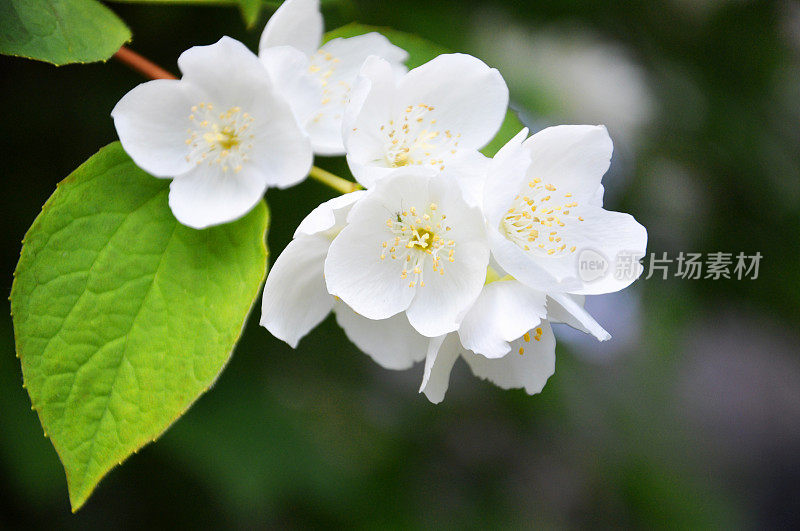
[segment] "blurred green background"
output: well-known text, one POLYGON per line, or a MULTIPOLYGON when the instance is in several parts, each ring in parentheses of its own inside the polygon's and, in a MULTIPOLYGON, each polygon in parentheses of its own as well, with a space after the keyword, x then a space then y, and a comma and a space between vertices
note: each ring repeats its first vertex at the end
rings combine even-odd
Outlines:
MULTIPOLYGON (((292 350, 257 326, 257 310, 231 362, 214 388, 162 437, 112 472, 80 512, 71 516, 62 468, 22 388, 9 317, 0 321, 0 527, 364 527, 651 527, 800 528, 800 167, 800 7, 791 1, 669 0, 642 2, 587 0, 536 2, 447 0, 357 1, 324 4, 328 29, 355 20, 417 33, 452 49, 473 54, 500 69, 510 86, 513 103, 533 130, 559 123, 605 123, 616 143, 612 167, 605 179, 607 208, 632 213, 650 232, 648 252, 759 252, 764 256, 757 280, 642 279, 620 294, 590 298, 586 305, 615 338, 605 345, 559 326, 556 373, 539 396, 501 390, 472 376, 461 361, 455 367, 446 401, 435 407, 417 393, 422 367, 403 372, 384 371, 350 345, 331 318, 292 350)), ((118 98, 143 79, 118 63, 58 67, 0 56, 2 183, 2 286, 9 293, 22 237, 58 181, 116 136, 109 113, 118 98)), ((134 30, 132 48, 174 72, 180 51, 230 34, 255 48, 269 9, 249 32, 234 8, 109 4, 134 30)), ((301 218, 332 193, 313 181, 267 195, 274 215, 269 241, 274 257, 283 249, 301 218)), ((320 165, 344 173, 341 160, 320 160, 320 165)))

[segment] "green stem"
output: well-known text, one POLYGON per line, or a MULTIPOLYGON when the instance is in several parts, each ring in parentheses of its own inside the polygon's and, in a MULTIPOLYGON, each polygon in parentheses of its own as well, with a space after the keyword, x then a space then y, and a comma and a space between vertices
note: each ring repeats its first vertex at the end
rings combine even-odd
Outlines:
POLYGON ((357 183, 345 179, 313 165, 308 175, 321 183, 326 185, 343 194, 362 189, 363 187, 357 183))

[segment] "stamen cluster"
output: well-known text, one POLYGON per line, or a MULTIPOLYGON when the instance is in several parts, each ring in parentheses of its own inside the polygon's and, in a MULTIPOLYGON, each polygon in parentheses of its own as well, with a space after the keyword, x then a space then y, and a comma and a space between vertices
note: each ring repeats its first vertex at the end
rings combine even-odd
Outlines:
POLYGON ((438 211, 438 205, 430 202, 424 211, 418 212, 414 205, 386 220, 386 228, 395 238, 383 241, 379 260, 385 260, 388 256, 393 260, 401 260, 406 262, 399 276, 404 280, 412 276, 408 287, 425 286, 424 275, 425 267, 430 260, 433 273, 445 274, 441 255, 446 254, 447 262, 455 262, 455 241, 441 236, 451 230, 450 226, 444 224, 446 215, 438 211))
POLYGON ((197 105, 192 106, 189 120, 193 126, 187 129, 188 136, 185 142, 191 149, 190 153, 185 157, 187 162, 191 162, 197 165, 206 163, 210 166, 219 165, 224 173, 232 169, 237 173, 242 170, 243 163, 248 160, 248 153, 253 147, 253 135, 249 131, 254 120, 252 116, 237 106, 230 108, 223 112, 216 112, 215 106, 211 103, 202 102, 197 105))

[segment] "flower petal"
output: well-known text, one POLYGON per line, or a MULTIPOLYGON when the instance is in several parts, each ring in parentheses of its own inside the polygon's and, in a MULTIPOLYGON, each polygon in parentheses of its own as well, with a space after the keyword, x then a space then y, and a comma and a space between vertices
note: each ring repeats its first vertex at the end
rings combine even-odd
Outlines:
POLYGON ((537 259, 532 257, 517 245, 509 240, 496 229, 489 227, 487 232, 493 258, 503 270, 530 288, 548 293, 554 290, 566 292, 570 292, 581 288, 582 282, 575 276, 577 269, 573 266, 563 270, 559 269, 558 273, 563 273, 562 277, 555 277, 545 266, 547 260, 557 260, 553 258, 537 259))
POLYGON ((288 102, 298 122, 302 127, 311 118, 322 100, 323 87, 320 82, 309 74, 309 59, 307 55, 290 46, 276 46, 261 51, 259 57, 268 72, 277 92, 288 102))
POLYGON ((449 379, 452 368, 462 349, 457 334, 452 333, 430 340, 427 352, 423 378, 420 390, 431 402, 436 404, 442 401, 449 386, 449 379))
POLYGON ((191 108, 201 96, 197 90, 189 84, 174 80, 154 80, 139 85, 126 94, 115 106, 111 114, 122 145, 125 150, 139 167, 158 177, 173 177, 189 171, 194 165, 185 159, 190 149, 186 143, 187 129, 190 125, 191 108))
POLYGON ((178 59, 178 65, 183 75, 182 80, 201 88, 214 105, 222 109, 238 106, 248 110, 260 99, 263 93, 271 93, 273 88, 269 74, 264 66, 252 52, 242 43, 229 37, 222 37, 217 43, 205 46, 195 46, 183 52, 178 59))
POLYGON ((359 183, 370 189, 378 180, 392 173, 396 169, 373 164, 376 158, 384 158, 384 140, 380 133, 382 125, 391 121, 397 89, 395 82, 395 77, 391 64, 384 59, 372 55, 364 63, 350 93, 350 101, 345 110, 343 121, 343 138, 347 153, 347 161, 353 175, 359 183))
POLYGON ((339 302, 334 308, 337 321, 349 339, 361 350, 368 355, 377 363, 386 369, 400 370, 410 368, 414 363, 424 359, 428 348, 429 339, 421 335, 410 325, 406 316, 401 313, 386 319, 378 320, 368 319, 358 314, 346 305, 339 302))
POLYGON ((521 337, 524 333, 538 325, 547 314, 544 293, 533 290, 514 280, 500 280, 484 286, 480 296, 464 318, 458 330, 461 343, 465 348, 488 358, 501 358, 511 350, 509 342, 521 337))
POLYGON ((508 89, 500 73, 473 56, 465 54, 444 54, 408 72, 399 83, 397 109, 422 103, 436 108, 437 125, 442 131, 449 130, 455 135, 460 134, 459 144, 461 148, 481 148, 495 136, 506 115, 508 104, 508 89))
POLYGON ((290 108, 284 99, 271 92, 264 92, 250 107, 253 118, 252 135, 252 147, 248 154, 250 158, 248 162, 257 168, 264 176, 268 185, 283 188, 291 186, 305 179, 313 163, 313 154, 308 137, 301 131, 290 108))
POLYGON ((563 293, 551 293, 548 298, 547 305, 548 316, 552 322, 563 322, 575 328, 595 336, 600 341, 605 341, 611 339, 611 335, 584 309, 582 297, 563 293), (554 316, 556 320, 552 320, 554 316))
POLYGON ((339 60, 337 68, 333 75, 336 79, 354 79, 367 57, 374 56, 384 59, 392 65, 405 62, 408 58, 408 52, 401 48, 392 44, 384 35, 376 32, 371 32, 365 34, 347 38, 338 38, 330 40, 321 47, 322 51, 329 53, 339 60))
POLYGON ((368 192, 360 190, 335 197, 319 205, 302 220, 295 232, 294 237, 296 238, 300 235, 313 235, 329 231, 343 228, 348 214, 353 204, 368 192))
POLYGON ((286 0, 275 12, 268 21, 259 41, 259 53, 271 47, 287 45, 291 46, 310 56, 317 50, 321 43, 324 25, 322 15, 320 11, 319 0, 286 0))
POLYGON ((359 71, 367 58, 373 56, 386 59, 394 73, 406 70, 402 64, 407 58, 407 52, 391 44, 387 38, 375 32, 349 38, 337 38, 326 43, 313 57, 313 67, 320 81, 320 85, 324 85, 322 97, 317 102, 316 110, 310 120, 306 121, 306 129, 310 135, 315 152, 325 155, 337 155, 346 153, 343 143, 343 119, 348 102, 359 71))
MULTIPOLYGON (((589 335, 590 333, 576 318, 557 302, 548 296, 546 303, 547 309, 547 317, 551 324, 566 324, 589 335)), ((563 294, 571 299, 582 308, 585 304, 585 296, 581 295, 563 294)))
POLYGON ((333 308, 334 299, 327 291, 323 271, 330 240, 323 236, 302 236, 291 241, 274 263, 265 284, 263 292, 261 324, 275 336, 296 349, 299 340, 322 321, 333 308))
POLYGON ((229 222, 238 219, 250 211, 262 197, 266 188, 266 182, 264 176, 254 168, 247 166, 239 172, 231 171, 224 173, 217 167, 202 163, 188 172, 173 179, 170 186, 169 205, 178 221, 187 226, 198 229, 229 222))
MULTIPOLYGON (((503 389, 524 388, 527 393, 532 395, 540 392, 548 379, 555 371, 555 339, 548 321, 542 321, 540 326, 542 333, 538 341, 532 338, 529 342, 521 338, 512 343, 512 351, 502 358, 490 359, 466 350, 462 355, 475 376, 488 380, 503 389), (521 348, 523 353, 519 354, 521 348)), ((529 335, 536 337, 533 329, 529 335)))
POLYGON ((529 178, 536 177, 559 188, 572 193, 580 202, 583 197, 591 197, 600 185, 601 179, 609 167, 613 149, 613 144, 604 126, 575 125, 562 125, 544 129, 533 135, 524 143, 524 147, 529 150, 532 162, 528 174, 529 178))
POLYGON ((443 257, 442 274, 434 270, 432 260, 427 260, 423 274, 424 286, 420 285, 407 313, 410 323, 423 335, 433 337, 456 330, 460 321, 480 293, 485 280, 489 259, 489 251, 481 214, 478 209, 469 207, 465 202, 459 188, 453 186, 447 176, 441 174, 429 180, 429 202, 437 203, 439 211, 447 215, 447 223, 452 229, 444 234, 456 244, 452 263, 443 257))
POLYGON ((579 224, 568 225, 561 233, 565 241, 570 241, 578 250, 567 257, 551 260, 540 260, 539 264, 554 276, 578 275, 581 265, 582 255, 588 251, 601 254, 609 262, 609 267, 603 276, 582 281, 580 286, 576 288, 570 287, 558 290, 575 294, 598 294, 616 292, 628 286, 641 275, 643 268, 638 261, 645 254, 647 239, 647 230, 628 214, 605 210, 598 207, 589 205, 580 211, 584 221, 579 224), (628 256, 630 263, 630 270, 621 275, 622 258, 628 256))
POLYGON ((603 206, 604 196, 604 187, 601 183, 596 190, 589 201, 590 205, 601 207, 603 206))
POLYGON ((461 189, 466 203, 470 206, 481 208, 483 201, 483 196, 490 159, 489 159, 476 150, 464 150, 459 152, 442 172, 442 174, 447 175, 450 180, 457 183, 461 189))
POLYGON ((531 163, 530 152, 522 146, 528 134, 528 129, 524 128, 503 146, 488 164, 486 181, 483 192, 483 207, 488 226, 493 229, 497 228, 506 212, 526 180, 526 175, 531 163))

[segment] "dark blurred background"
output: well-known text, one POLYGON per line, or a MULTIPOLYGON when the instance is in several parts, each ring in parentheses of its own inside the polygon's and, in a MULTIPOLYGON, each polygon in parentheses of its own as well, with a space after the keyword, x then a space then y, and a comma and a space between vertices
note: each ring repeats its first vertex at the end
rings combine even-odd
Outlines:
MULTIPOLYGON (((800 7, 797 3, 747 0, 667 0, 643 2, 584 0, 522 3, 498 0, 410 0, 395 2, 357 0, 349 3, 325 2, 327 29, 355 20, 417 33, 452 49, 474 54, 503 72, 524 122, 535 130, 558 123, 605 123, 616 145, 611 170, 605 179, 607 208, 632 213, 649 231, 648 252, 742 252, 764 255, 757 280, 641 279, 623 293, 590 298, 586 305, 615 338, 604 344, 559 326, 556 372, 540 396, 501 390, 472 376, 464 363, 457 363, 445 402, 435 407, 417 393, 422 367, 403 372, 384 371, 350 345, 331 318, 292 350, 257 325, 258 310, 219 383, 162 437, 112 472, 81 511, 71 516, 63 471, 23 389, 8 316, 0 322, 0 527, 308 527, 587 527, 798 528, 800 524, 800 356, 800 7)), ((0 56, 2 264, 0 283, 9 294, 22 237, 58 181, 116 136, 109 113, 118 98, 143 79, 118 63, 58 67, 0 56)), ((134 30, 133 48, 174 72, 180 51, 230 34, 255 48, 270 9, 250 32, 234 8, 109 4, 134 30)), ((273 215, 269 243, 274 257, 283 249, 301 218, 332 193, 313 181, 287 191, 267 193, 273 215)), ((340 160, 321 160, 320 165, 345 172, 340 160)))

